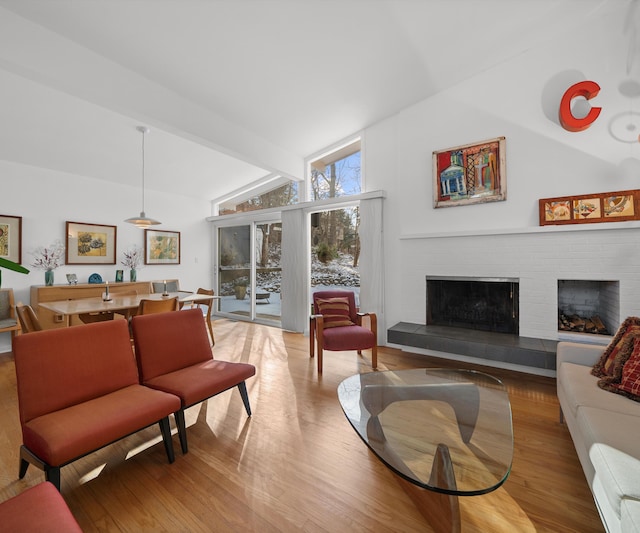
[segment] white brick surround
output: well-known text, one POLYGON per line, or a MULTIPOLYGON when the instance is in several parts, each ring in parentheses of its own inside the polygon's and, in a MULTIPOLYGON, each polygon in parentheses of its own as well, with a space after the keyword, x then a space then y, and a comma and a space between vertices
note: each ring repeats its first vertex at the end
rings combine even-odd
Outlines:
POLYGON ((557 327, 557 292, 559 279, 619 281, 620 297, 620 320, 632 315, 640 315, 640 226, 637 222, 621 223, 543 227, 514 230, 424 234, 402 236, 401 241, 403 272, 403 293, 406 304, 404 321, 425 324, 426 276, 467 276, 515 278, 519 280, 520 300, 520 336, 555 340, 559 338, 557 327))

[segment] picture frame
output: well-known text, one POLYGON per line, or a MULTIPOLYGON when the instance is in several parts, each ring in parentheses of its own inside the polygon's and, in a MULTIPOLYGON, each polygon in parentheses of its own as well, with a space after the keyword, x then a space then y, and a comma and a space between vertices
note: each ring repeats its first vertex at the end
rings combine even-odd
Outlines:
POLYGON ((115 282, 119 283, 124 281, 124 272, 122 269, 118 269, 117 271, 116 269, 115 282))
POLYGON ((145 264, 180 264, 180 232, 160 230, 145 229, 145 248, 144 252, 145 258, 145 264))
POLYGON ((0 257, 11 261, 18 264, 22 263, 22 216, 0 215, 0 257))
POLYGON ((485 141, 453 147, 443 150, 434 151, 432 159, 433 171, 433 192, 434 208, 450 207, 500 201, 506 200, 507 189, 506 184, 506 137, 498 137, 485 141))
POLYGON ((632 220, 640 220, 640 190, 626 190, 620 191, 568 196, 539 199, 539 222, 540 226, 549 225, 578 224, 613 222, 620 222, 632 220))
POLYGON ((66 243, 65 254, 66 264, 116 264, 117 227, 112 225, 95 224, 66 221, 66 243))

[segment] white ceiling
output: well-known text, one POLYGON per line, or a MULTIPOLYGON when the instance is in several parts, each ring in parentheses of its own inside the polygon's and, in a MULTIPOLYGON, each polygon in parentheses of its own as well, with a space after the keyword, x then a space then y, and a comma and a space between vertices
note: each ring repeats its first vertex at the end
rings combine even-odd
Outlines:
POLYGON ((147 188, 210 199, 227 193, 274 171, 302 178, 303 158, 435 94, 597 18, 606 10, 636 6, 633 0, 93 0, 0 0, 0 159, 138 186, 140 177, 140 135, 135 128, 140 123, 152 128, 147 140, 147 188))

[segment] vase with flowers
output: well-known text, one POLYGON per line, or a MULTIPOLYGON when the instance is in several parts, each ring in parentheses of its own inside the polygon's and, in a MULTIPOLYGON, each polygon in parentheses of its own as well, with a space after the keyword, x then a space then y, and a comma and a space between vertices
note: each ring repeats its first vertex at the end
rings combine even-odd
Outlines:
POLYGON ((44 270, 45 274, 45 286, 51 286, 54 282, 54 270, 63 264, 64 264, 65 254, 65 249, 64 244, 60 241, 56 241, 48 247, 38 247, 31 254, 35 260, 31 263, 31 266, 37 269, 44 270))
POLYGON ((123 259, 121 262, 121 264, 129 268, 130 274, 130 281, 133 282, 137 281, 137 268, 140 263, 142 259, 142 252, 140 248, 134 245, 127 250, 123 254, 123 259))

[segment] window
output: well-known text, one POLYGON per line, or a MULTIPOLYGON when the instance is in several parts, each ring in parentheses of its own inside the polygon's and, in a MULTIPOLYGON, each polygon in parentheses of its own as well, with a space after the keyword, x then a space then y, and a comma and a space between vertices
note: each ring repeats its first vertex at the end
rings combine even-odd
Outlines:
POLYGON ((284 178, 280 176, 271 176, 241 191, 236 191, 218 203, 218 214, 223 215, 235 213, 253 211, 257 210, 296 204, 299 200, 298 191, 298 182, 284 178))
POLYGON ((358 138, 310 162, 309 183, 310 201, 360 194, 362 190, 361 161, 361 142, 358 138))

